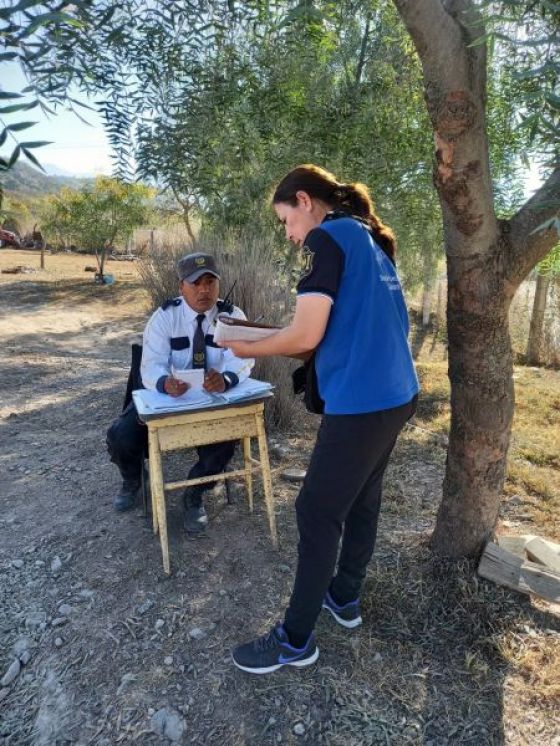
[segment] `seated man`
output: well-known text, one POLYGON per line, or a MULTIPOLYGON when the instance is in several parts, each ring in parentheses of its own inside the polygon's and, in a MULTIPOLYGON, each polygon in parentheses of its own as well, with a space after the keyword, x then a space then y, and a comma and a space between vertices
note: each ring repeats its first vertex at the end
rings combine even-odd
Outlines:
MULTIPOLYGON (((226 313, 234 318, 245 319, 243 312, 231 304, 218 300, 220 276, 213 257, 203 253, 192 253, 180 259, 177 267, 179 282, 180 297, 165 302, 149 319, 144 332, 141 371, 142 382, 145 387, 177 398, 187 390, 188 384, 174 378, 171 373, 172 369, 205 368, 205 387, 206 391, 220 393, 236 385, 249 376, 255 361, 236 358, 230 350, 218 347, 212 339, 218 313, 226 313)), ((133 507, 141 482, 143 455, 147 450, 147 428, 138 418, 132 401, 110 427, 107 434, 107 445, 111 459, 119 468, 123 481, 122 488, 112 503, 117 511, 124 511, 133 507)), ((233 455, 236 442, 229 441, 197 447, 198 462, 190 469, 189 478, 203 477, 223 472, 233 455)), ((183 495, 186 531, 190 533, 203 533, 207 524, 207 517, 202 500, 204 490, 214 486, 210 483, 187 488, 183 495)))

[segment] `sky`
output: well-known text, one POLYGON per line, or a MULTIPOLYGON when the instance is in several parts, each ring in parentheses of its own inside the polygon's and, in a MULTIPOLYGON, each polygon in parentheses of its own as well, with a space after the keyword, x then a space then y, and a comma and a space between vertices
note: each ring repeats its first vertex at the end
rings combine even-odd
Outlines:
MULTIPOLYGON (((99 174, 110 174, 112 169, 111 156, 111 149, 104 131, 101 118, 97 112, 80 108, 80 116, 89 123, 84 123, 74 113, 59 108, 55 116, 46 115, 37 107, 27 112, 19 112, 9 115, 1 115, 7 124, 23 121, 34 121, 38 124, 17 134, 19 142, 26 140, 30 141, 49 140, 52 144, 33 150, 34 154, 48 173, 63 172, 70 175, 87 176, 99 174)), ((13 63, 0 63, 0 88, 6 91, 19 92, 26 84, 24 77, 17 65, 13 63)), ((4 156, 13 149, 14 141, 9 139, 1 150, 0 154, 4 156)), ((81 93, 73 92, 72 97, 93 105, 81 93)), ((23 157, 24 162, 29 162, 23 157)))

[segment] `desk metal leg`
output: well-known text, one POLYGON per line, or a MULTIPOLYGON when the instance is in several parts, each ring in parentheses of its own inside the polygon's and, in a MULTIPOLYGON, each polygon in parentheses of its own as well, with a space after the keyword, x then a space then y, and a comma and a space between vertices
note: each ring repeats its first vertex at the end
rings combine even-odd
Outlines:
POLYGON ((167 528, 165 498, 161 454, 159 448, 158 436, 156 431, 149 439, 150 453, 150 475, 152 494, 152 504, 154 512, 154 517, 156 514, 158 519, 154 518, 155 530, 159 525, 159 530, 164 570, 166 574, 170 574, 170 567, 167 528))
POLYGON ((247 493, 249 507, 249 511, 253 513, 253 483, 252 472, 251 449, 251 437, 244 437, 243 440, 244 465, 245 471, 245 478, 247 493))
POLYGON ((278 546, 276 526, 275 510, 269 459, 266 435, 262 416, 257 416, 257 426, 259 449, 259 458, 261 467, 263 482, 264 493, 267 511, 272 542, 274 547, 278 546))

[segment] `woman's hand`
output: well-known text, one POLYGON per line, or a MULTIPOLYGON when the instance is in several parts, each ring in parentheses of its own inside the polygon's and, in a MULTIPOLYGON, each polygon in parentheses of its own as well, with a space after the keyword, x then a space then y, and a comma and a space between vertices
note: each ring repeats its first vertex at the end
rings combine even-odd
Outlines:
POLYGON ((254 343, 246 341, 232 341, 228 342, 224 342, 222 346, 227 348, 232 351, 235 356, 239 358, 249 358, 253 357, 253 353, 251 352, 251 348, 254 343))

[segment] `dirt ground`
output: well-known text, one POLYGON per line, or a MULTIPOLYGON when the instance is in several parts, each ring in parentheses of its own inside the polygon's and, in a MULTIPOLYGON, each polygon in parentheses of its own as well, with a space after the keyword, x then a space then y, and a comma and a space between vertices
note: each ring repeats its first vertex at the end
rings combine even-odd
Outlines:
MULTIPOLYGON (((188 540, 182 533, 178 495, 167 500, 173 575, 163 574, 159 545, 140 509, 115 515, 110 501, 119 485, 117 471, 105 455, 105 431, 122 404, 131 343, 140 337, 148 307, 133 264, 113 261, 107 268, 118 280, 113 286, 96 287, 84 268, 92 257, 46 256, 46 270, 40 270, 37 253, 0 250, 0 268, 29 267, 28 273, 0 274, 0 330, 2 389, 0 404, 0 679, 0 744, 41 744, 189 744, 328 744, 346 746, 385 744, 540 744, 560 744, 558 657, 560 649, 559 610, 479 580, 470 564, 435 560, 426 546, 440 498, 446 448, 439 434, 412 427, 403 432, 388 474, 378 545, 363 593, 363 627, 348 632, 321 616, 317 629, 320 657, 317 665, 301 671, 283 670, 266 677, 252 677, 233 668, 230 648, 267 630, 281 615, 291 589, 297 542, 293 505, 298 486, 275 478, 280 550, 271 547, 262 501, 257 494, 255 514, 249 516, 241 488, 230 506, 220 493, 209 496, 210 527, 206 539, 188 540)), ((305 426, 286 434, 269 432, 274 467, 305 467, 311 443, 312 418, 301 416, 305 426)), ((504 516, 517 533, 529 532, 513 507, 504 505, 504 516)))

